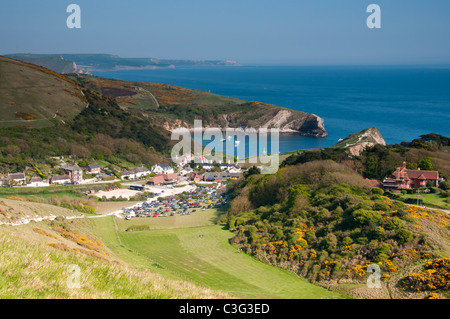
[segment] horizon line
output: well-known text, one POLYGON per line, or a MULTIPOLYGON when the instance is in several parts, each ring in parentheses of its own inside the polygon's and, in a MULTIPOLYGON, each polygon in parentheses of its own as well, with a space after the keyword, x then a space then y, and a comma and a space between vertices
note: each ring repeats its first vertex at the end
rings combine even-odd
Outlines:
MULTIPOLYGON (((416 60, 406 61, 375 61, 371 62, 365 61, 348 61, 344 60, 326 61, 313 61, 309 62, 301 61, 276 61, 276 62, 268 60, 256 61, 248 61, 242 62, 238 59, 232 58, 173 58, 143 57, 127 57, 112 53, 34 53, 28 52, 26 53, 22 52, 20 53, 17 52, 13 53, 0 53, 1 56, 16 55, 46 55, 50 56, 71 55, 105 55, 116 56, 123 59, 146 59, 169 60, 176 60, 183 61, 181 60, 196 61, 233 61, 240 65, 234 67, 257 66, 417 66, 450 66, 450 61, 441 61, 443 60, 432 61, 429 59, 421 61, 416 60)), ((230 66, 222 66, 226 68, 230 66)))

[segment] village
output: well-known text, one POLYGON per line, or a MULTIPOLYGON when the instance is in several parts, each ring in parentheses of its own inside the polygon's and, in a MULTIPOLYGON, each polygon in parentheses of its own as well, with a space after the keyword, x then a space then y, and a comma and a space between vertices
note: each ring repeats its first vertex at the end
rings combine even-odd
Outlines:
POLYGON ((185 161, 168 164, 154 164, 150 169, 143 165, 138 166, 132 169, 113 172, 105 167, 102 167, 96 163, 90 164, 83 168, 76 163, 62 163, 54 169, 65 173, 47 176, 42 173, 37 167, 33 166, 32 174, 23 172, 8 173, 5 175, 0 175, 0 186, 7 187, 45 187, 61 185, 71 185, 94 184, 103 182, 134 181, 141 181, 145 180, 146 184, 154 186, 169 185, 175 185, 187 182, 217 182, 241 178, 243 171, 238 164, 224 163, 214 163, 203 158, 198 164, 193 162, 189 163, 185 161))
POLYGON ((229 201, 222 195, 227 181, 238 179, 243 176, 244 170, 238 164, 226 163, 213 163, 203 158, 196 165, 191 158, 169 164, 165 163, 158 163, 148 167, 141 165, 131 169, 112 172, 108 167, 102 167, 96 162, 81 168, 75 161, 62 162, 54 171, 65 174, 57 174, 46 177, 36 166, 26 172, 9 173, 0 177, 0 186, 19 189, 34 188, 38 191, 47 189, 64 188, 70 189, 78 185, 87 187, 86 195, 99 201, 112 202, 117 202, 122 208, 113 214, 128 221, 133 217, 161 217, 178 214, 183 215, 189 215, 195 212, 218 208, 229 201), (105 185, 100 188, 93 185, 105 185))

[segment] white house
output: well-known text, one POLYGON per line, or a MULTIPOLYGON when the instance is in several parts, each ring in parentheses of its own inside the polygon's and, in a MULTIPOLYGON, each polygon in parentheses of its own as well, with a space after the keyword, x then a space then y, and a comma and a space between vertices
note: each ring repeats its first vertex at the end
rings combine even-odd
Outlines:
POLYGON ((142 166, 141 167, 137 167, 129 171, 126 171, 120 172, 122 179, 126 178, 131 179, 138 179, 144 176, 149 175, 152 173, 150 170, 142 166))
POLYGON ((169 165, 165 164, 156 164, 152 166, 151 172, 157 174, 170 174, 174 173, 174 169, 169 165))
POLYGON ((193 169, 190 167, 188 166, 183 168, 179 171, 179 174, 182 176, 184 176, 193 172, 193 169))
POLYGON ((42 178, 38 177, 32 177, 29 181, 27 185, 29 187, 48 187, 49 185, 49 181, 47 180, 43 180, 42 178))
POLYGON ((54 175, 50 177, 50 183, 53 184, 67 184, 72 182, 72 180, 70 176, 66 174, 67 175, 54 175))
POLYGON ((26 178, 24 173, 17 173, 9 174, 8 172, 7 179, 7 180, 12 181, 19 185, 26 184, 26 178))

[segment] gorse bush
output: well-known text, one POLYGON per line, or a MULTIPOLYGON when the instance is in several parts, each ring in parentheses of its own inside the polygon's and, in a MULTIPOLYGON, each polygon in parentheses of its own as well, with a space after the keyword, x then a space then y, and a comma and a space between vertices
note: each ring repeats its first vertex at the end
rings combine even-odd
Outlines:
POLYGON ((428 291, 441 290, 448 291, 450 288, 450 258, 442 258, 425 264, 425 270, 421 273, 413 273, 409 274, 399 282, 399 286, 404 290, 417 291, 428 291))

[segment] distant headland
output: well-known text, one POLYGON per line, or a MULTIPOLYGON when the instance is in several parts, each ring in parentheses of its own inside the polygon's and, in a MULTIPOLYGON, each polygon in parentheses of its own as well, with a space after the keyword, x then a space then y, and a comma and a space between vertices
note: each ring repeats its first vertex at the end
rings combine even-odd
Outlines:
POLYGON ((231 60, 184 60, 168 59, 146 58, 123 58, 119 56, 110 54, 22 54, 10 54, 5 56, 18 60, 35 64, 52 70, 59 73, 73 73, 88 74, 92 72, 125 70, 148 69, 175 68, 182 67, 225 66, 241 66, 238 62, 231 60))

